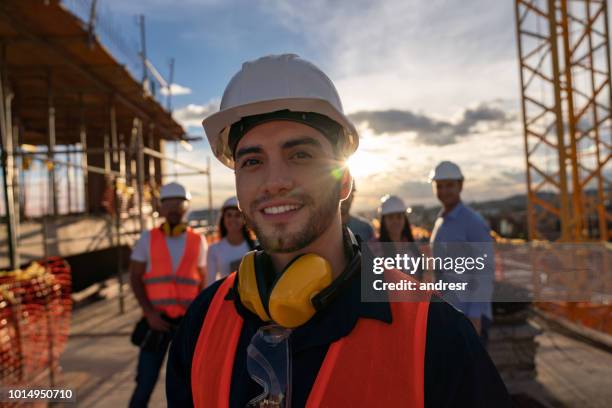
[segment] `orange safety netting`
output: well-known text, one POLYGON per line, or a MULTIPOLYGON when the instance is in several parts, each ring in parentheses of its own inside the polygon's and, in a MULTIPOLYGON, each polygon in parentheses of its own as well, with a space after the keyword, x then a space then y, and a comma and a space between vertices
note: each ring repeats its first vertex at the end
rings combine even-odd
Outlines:
POLYGON ((51 258, 43 262, 33 263, 26 269, 4 272, 0 272, 0 383, 4 386, 13 384, 18 385, 26 385, 36 380, 48 369, 56 371, 60 355, 65 347, 68 338, 72 305, 70 294, 71 284, 71 276, 68 264, 60 258, 51 258))
POLYGON ((536 307, 540 309, 566 319, 572 322, 607 334, 612 336, 612 305, 606 304, 595 304, 587 302, 537 302, 536 307))

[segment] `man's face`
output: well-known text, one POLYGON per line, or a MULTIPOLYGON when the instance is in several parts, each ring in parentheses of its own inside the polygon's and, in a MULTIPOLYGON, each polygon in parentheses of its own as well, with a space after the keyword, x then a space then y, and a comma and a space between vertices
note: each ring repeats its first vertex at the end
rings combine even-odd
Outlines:
POLYGON ((185 215, 189 207, 189 201, 179 198, 169 198, 161 201, 160 215, 165 218, 167 222, 173 225, 176 225, 182 222, 185 215))
POLYGON ((286 121, 271 121, 255 127, 245 134, 236 147, 236 158, 235 171, 237 194, 241 209, 248 224, 255 232, 263 248, 270 252, 290 253, 304 248, 316 240, 330 225, 335 217, 339 216, 339 204, 342 187, 342 172, 338 170, 340 163, 336 160, 331 143, 317 130, 301 123, 286 121))
POLYGON ((460 195, 462 188, 462 180, 437 180, 433 183, 434 185, 435 193, 440 202, 446 207, 454 205, 460 201, 460 195))

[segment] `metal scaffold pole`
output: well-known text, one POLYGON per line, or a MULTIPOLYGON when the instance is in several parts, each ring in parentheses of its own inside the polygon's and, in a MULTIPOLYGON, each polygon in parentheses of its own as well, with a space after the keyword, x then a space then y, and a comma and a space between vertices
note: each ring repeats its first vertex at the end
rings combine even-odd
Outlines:
POLYGON ((145 181, 144 176, 144 159, 143 130, 142 121, 139 119, 135 119, 136 142, 137 168, 137 184, 138 206, 139 224, 141 231, 144 231, 146 227, 143 210, 144 202, 144 185, 145 181))
POLYGON ((87 129, 85 123, 84 114, 84 110, 83 95, 79 94, 80 105, 81 111, 81 115, 80 119, 81 123, 79 130, 79 135, 81 148, 82 152, 80 153, 81 163, 83 174, 83 211, 87 212, 89 209, 88 184, 88 179, 89 175, 87 169, 88 165, 87 150, 87 129))
POLYGON ((56 190, 56 174, 55 167, 53 163, 56 140, 56 126, 55 128, 56 115, 52 83, 52 74, 50 70, 47 77, 48 93, 48 151, 49 165, 49 197, 51 197, 51 202, 52 210, 48 211, 53 215, 58 215, 58 206, 56 190))
POLYGON ((212 188, 211 165, 211 161, 210 157, 207 157, 207 176, 208 198, 208 224, 210 228, 213 224, 212 203, 212 188))
POLYGON ((2 162, 3 182, 3 187, 6 217, 6 222, 9 251, 9 264, 11 269, 16 269, 19 265, 18 249, 15 220, 13 174, 14 167, 13 162, 13 146, 11 112, 10 106, 11 106, 12 93, 8 86, 7 79, 6 64, 1 63, 5 60, 6 50, 3 43, 1 53, 0 65, 3 69, 0 73, 0 125, 2 148, 2 154, 0 160, 2 162))
POLYGON ((121 240, 121 210, 118 195, 119 187, 117 183, 118 179, 115 175, 113 178, 113 201, 115 210, 114 215, 115 242, 117 250, 117 277, 119 288, 119 310, 120 314, 124 314, 125 310, 125 303, 123 289, 123 274, 122 265, 123 267, 121 240))

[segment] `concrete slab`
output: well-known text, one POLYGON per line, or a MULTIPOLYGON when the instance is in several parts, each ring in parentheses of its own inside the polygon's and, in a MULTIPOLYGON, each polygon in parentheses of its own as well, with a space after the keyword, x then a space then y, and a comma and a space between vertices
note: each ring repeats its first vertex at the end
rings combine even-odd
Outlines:
MULTIPOLYGON (((118 300, 116 296, 117 291, 109 298, 95 302, 83 307, 76 308, 73 317, 69 341, 60 361, 61 369, 59 380, 76 391, 77 407, 126 407, 134 388, 138 349, 130 343, 130 336, 133 326, 140 317, 140 309, 126 284, 125 313, 119 314, 118 300)), ((166 407, 165 390, 165 365, 149 406, 153 408, 166 407)))
MULTIPOLYGON (((75 309, 73 316, 69 341, 61 359, 62 373, 58 376, 60 381, 75 390, 79 407, 108 407, 117 408, 126 406, 133 390, 138 349, 131 344, 129 339, 133 326, 140 317, 140 310, 127 284, 123 287, 125 295, 125 314, 119 314, 117 284, 108 286, 103 299, 75 309)), ((608 385, 612 374, 612 354, 545 328, 535 339, 539 346, 536 353, 537 382, 529 379, 512 389, 513 394, 530 396, 546 407, 572 407, 591 408, 608 407, 612 397, 612 388, 608 385)), ((149 406, 154 408, 166 406, 165 391, 165 365, 149 406)))
POLYGON ((612 388, 609 381, 612 377, 612 354, 585 343, 565 336, 550 330, 546 330, 535 340, 540 344, 536 355, 537 381, 545 387, 563 406, 570 407, 593 408, 608 408, 612 399, 612 388))

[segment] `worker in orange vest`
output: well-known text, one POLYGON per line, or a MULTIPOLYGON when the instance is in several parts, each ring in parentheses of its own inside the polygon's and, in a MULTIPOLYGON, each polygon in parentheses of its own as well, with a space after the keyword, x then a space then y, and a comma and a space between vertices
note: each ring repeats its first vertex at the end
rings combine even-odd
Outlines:
POLYGON ((189 305, 205 285, 207 245, 206 240, 187 226, 184 221, 191 197, 189 191, 179 183, 170 183, 162 186, 160 193, 161 206, 160 214, 165 220, 161 226, 144 232, 133 248, 130 267, 130 280, 134 294, 140 305, 144 317, 137 325, 131 341, 140 347, 135 389, 129 407, 146 407, 153 391, 169 344, 175 330, 185 313, 189 305))
POLYGON ((339 97, 331 80, 314 65, 292 54, 264 57, 244 64, 226 87, 219 111, 202 122, 213 152, 221 162, 234 169, 238 202, 249 226, 255 231, 262 249, 245 254, 237 271, 211 285, 192 303, 174 339, 167 366, 166 393, 169 407, 440 407, 444 406, 497 407, 511 406, 506 388, 467 318, 441 300, 429 302, 430 294, 415 302, 361 301, 361 248, 350 231, 342 226, 340 204, 351 193, 352 177, 344 161, 358 146, 357 131, 343 112, 339 97))

